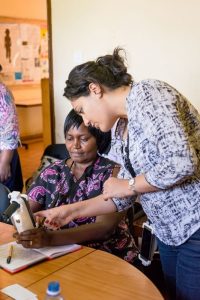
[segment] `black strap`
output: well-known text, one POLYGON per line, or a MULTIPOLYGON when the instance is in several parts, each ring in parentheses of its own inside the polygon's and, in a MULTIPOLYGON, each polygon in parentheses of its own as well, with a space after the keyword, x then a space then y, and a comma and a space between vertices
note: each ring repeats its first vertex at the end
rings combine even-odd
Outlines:
POLYGON ((133 168, 129 158, 129 136, 128 134, 127 141, 126 151, 125 162, 125 167, 130 173, 133 178, 134 176, 135 178, 136 174, 133 168))
MULTIPOLYGON (((133 178, 134 176, 135 178, 136 174, 133 168, 129 158, 129 134, 127 138, 126 154, 127 154, 125 158, 125 167, 130 173, 133 178)), ((141 205, 141 210, 140 214, 142 214, 142 211, 145 216, 145 214, 142 207, 141 205)), ((148 224, 151 224, 150 220, 148 220, 146 221, 150 223, 148 224)), ((135 206, 135 201, 134 204, 135 206)), ((133 217, 134 219, 134 214, 133 217)))

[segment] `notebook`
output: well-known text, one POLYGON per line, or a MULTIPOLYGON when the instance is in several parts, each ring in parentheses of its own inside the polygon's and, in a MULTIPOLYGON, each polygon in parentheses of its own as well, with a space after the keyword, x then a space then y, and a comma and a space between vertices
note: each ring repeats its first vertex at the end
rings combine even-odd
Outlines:
POLYGON ((20 271, 30 266, 31 265, 44 260, 48 259, 52 259, 56 257, 58 257, 70 252, 73 252, 80 249, 83 246, 76 244, 67 245, 61 246, 48 247, 37 249, 31 249, 25 248, 21 245, 16 243, 17 242, 13 242, 1 245, 0 246, 0 265, 2 268, 10 273, 15 273, 20 271), (13 251, 11 260, 9 264, 7 263, 7 259, 9 251, 9 248, 12 243, 13 247, 13 251))

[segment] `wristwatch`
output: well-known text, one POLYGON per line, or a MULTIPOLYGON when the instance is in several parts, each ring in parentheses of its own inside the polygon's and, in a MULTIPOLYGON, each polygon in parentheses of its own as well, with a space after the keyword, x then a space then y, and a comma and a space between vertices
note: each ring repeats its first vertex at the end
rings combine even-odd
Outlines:
POLYGON ((128 183, 129 185, 129 189, 133 191, 135 195, 136 194, 137 194, 136 190, 135 189, 135 177, 133 178, 131 178, 128 183))

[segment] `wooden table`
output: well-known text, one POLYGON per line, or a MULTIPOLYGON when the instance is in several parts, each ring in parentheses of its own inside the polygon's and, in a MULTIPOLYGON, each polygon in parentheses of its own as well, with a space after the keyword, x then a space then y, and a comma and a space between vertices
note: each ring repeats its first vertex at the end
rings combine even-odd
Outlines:
POLYGON ((21 107, 31 107, 38 106, 42 106, 42 102, 41 99, 34 98, 32 99, 25 99, 15 100, 15 102, 16 106, 21 107))
MULTIPOLYGON (((82 250, 72 253, 50 261, 43 262, 13 275, 9 274, 3 270, 0 270, 0 289, 11 284, 18 283, 27 288, 38 295, 38 299, 44 299, 46 287, 49 281, 56 280, 60 282, 63 296, 68 300, 91 300, 95 300, 99 299, 104 300, 126 300, 130 299, 139 300, 159 300, 163 299, 160 293, 150 280, 134 267, 117 257, 102 251, 91 249, 84 246, 82 250)), ((12 240, 11 235, 13 230, 11 226, 0 223, 0 243, 4 243, 12 240)), ((0 292, 0 300, 11 299, 0 292)))
MULTIPOLYGON (((45 261, 35 265, 20 272, 15 274, 10 274, 0 268, 0 289, 1 289, 9 285, 17 283, 25 287, 27 287, 34 283, 55 272, 72 263, 82 257, 83 257, 91 252, 95 251, 93 248, 84 247, 78 251, 69 254, 49 261, 45 261)), ((0 222, 0 244, 9 242, 13 240, 12 235, 15 230, 14 230, 13 226, 5 224, 0 222)), ((10 299, 5 297, 5 295, 0 292, 0 300, 5 299, 10 299)), ((46 287, 42 288, 45 290, 46 287)))

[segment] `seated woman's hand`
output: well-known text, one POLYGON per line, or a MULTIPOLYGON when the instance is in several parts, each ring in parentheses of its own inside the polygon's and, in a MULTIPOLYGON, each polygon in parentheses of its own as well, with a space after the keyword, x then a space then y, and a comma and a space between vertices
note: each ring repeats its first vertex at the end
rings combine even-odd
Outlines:
POLYGON ((75 204, 64 205, 50 209, 36 212, 35 214, 36 220, 39 218, 45 218, 44 224, 47 228, 55 230, 67 224, 72 220, 73 220, 75 211, 76 211, 76 204, 75 204))
POLYGON ((50 238, 51 234, 45 228, 41 227, 40 228, 36 228, 22 232, 23 233, 14 233, 13 236, 16 240, 16 242, 26 248, 40 248, 45 247, 50 245, 50 238))

